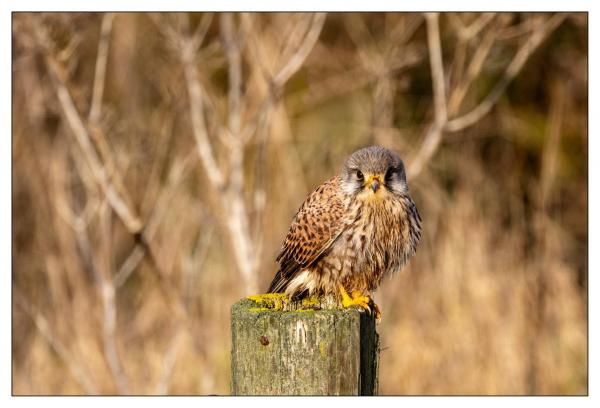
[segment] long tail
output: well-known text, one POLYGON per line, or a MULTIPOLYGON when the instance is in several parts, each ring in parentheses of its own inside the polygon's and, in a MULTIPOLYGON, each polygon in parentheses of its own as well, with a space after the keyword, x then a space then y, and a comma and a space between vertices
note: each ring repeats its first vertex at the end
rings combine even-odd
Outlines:
POLYGON ((281 270, 280 271, 279 269, 269 286, 267 293, 282 293, 286 290, 289 283, 289 279, 284 277, 281 270))
MULTIPOLYGON (((267 293, 284 293, 288 291, 289 285, 293 279, 294 275, 291 276, 280 269, 276 274, 269 287, 267 293)), ((300 289, 296 288, 293 293, 288 293, 293 300, 298 300, 309 296, 309 291, 305 289, 300 289)))

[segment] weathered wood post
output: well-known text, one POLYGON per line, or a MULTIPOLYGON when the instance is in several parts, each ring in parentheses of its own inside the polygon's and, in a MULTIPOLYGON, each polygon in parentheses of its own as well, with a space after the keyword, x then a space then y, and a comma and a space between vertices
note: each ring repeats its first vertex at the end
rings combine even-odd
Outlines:
POLYGON ((232 307, 232 372, 231 391, 233 395, 375 395, 377 391, 377 380, 379 345, 373 316, 355 309, 340 309, 328 307, 324 304, 287 302, 276 295, 260 295, 236 302, 232 307))

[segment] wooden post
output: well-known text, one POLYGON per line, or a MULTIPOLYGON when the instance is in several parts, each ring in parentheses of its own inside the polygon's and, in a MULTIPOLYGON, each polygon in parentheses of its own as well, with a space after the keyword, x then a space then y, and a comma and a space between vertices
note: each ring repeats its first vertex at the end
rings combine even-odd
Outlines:
POLYGON ((272 302, 265 308, 265 302, 243 299, 232 306, 232 373, 231 390, 233 395, 375 395, 377 391, 377 376, 379 349, 374 317, 356 309, 325 308, 315 311, 319 306, 306 307, 306 304, 276 305, 272 302))

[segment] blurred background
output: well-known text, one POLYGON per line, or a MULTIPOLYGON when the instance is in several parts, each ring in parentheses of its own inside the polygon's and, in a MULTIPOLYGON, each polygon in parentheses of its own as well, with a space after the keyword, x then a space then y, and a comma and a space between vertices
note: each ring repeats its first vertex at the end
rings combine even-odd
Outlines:
POLYGON ((587 394, 587 337, 588 249, 587 14, 481 13, 187 14, 13 13, 12 336, 13 394, 228 394, 230 377, 230 306, 241 297, 264 291, 277 269, 274 261, 292 217, 308 193, 338 170, 347 154, 375 143, 394 149, 405 159, 412 194, 423 218, 424 234, 415 257, 400 274, 384 282, 374 297, 382 309, 380 394, 587 394))

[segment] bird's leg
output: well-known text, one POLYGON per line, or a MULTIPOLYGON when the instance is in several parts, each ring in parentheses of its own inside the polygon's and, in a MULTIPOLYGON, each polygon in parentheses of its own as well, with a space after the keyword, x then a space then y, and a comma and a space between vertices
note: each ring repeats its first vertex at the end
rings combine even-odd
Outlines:
POLYGON ((356 305, 366 310, 370 313, 371 311, 369 304, 372 300, 367 296, 362 295, 359 291, 353 291, 350 297, 344 287, 340 285, 340 293, 342 297, 342 305, 346 308, 356 305))
POLYGON ((378 324, 381 320, 381 312, 378 306, 370 297, 371 296, 364 295, 359 291, 352 291, 350 296, 348 294, 343 286, 340 286, 340 291, 342 298, 342 305, 347 308, 354 305, 358 306, 365 309, 369 312, 373 311, 375 317, 378 324))

